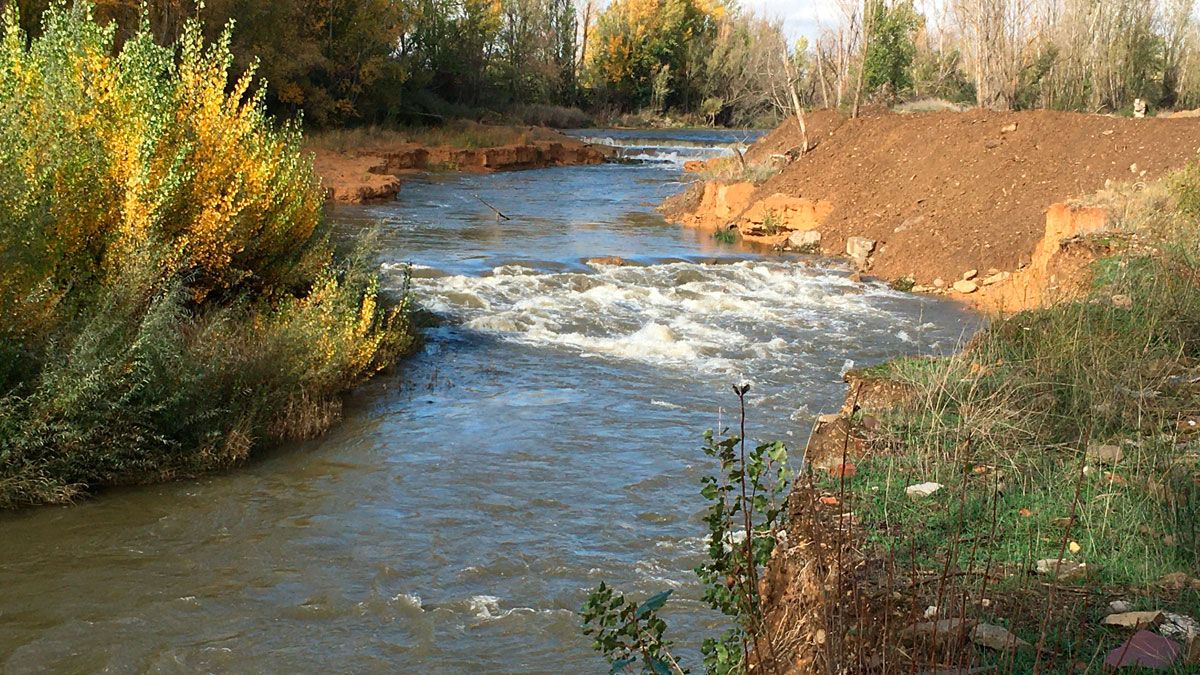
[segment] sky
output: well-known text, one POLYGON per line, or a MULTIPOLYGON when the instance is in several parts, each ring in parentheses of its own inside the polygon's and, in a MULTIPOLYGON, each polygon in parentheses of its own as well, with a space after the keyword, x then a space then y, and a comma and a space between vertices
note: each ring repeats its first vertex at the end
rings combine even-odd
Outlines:
POLYGON ((782 19, 785 32, 789 38, 794 39, 804 36, 812 39, 818 35, 821 26, 832 27, 839 22, 840 13, 835 0, 742 0, 741 6, 761 15, 776 19, 782 19))

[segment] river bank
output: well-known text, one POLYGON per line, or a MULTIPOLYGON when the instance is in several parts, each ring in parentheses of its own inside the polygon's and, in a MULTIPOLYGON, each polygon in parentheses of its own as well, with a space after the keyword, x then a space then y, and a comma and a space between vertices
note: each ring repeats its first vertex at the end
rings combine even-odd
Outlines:
MULTIPOLYGON (((819 417, 804 452, 810 475, 791 493, 786 535, 768 567, 762 588, 768 636, 781 671, 803 673, 827 670, 999 672, 1089 672, 1138 663, 1186 672, 1200 662, 1200 580, 1195 518, 1200 509, 1200 323, 1196 221, 1200 176, 1194 160, 1195 137, 1188 135, 1189 151, 1176 168, 1124 170, 1130 180, 1106 179, 1097 191, 1055 196, 1075 198, 1046 208, 1035 238, 1029 228, 1006 249, 992 245, 967 260, 957 240, 928 237, 957 220, 918 223, 928 232, 910 236, 908 227, 882 234, 866 222, 856 231, 881 238, 857 262, 860 269, 896 280, 938 274, 960 282, 942 293, 1004 312, 953 357, 900 358, 845 374, 848 389, 840 410, 819 417), (1018 268, 957 273, 958 266, 1024 258, 1018 268), (928 249, 916 275, 902 254, 921 240, 928 249)), ((764 203, 790 205, 772 216, 804 231, 841 232, 832 206, 821 208, 813 193, 770 193, 758 200, 756 187, 734 189, 743 211, 700 208, 684 214, 694 225, 731 220, 750 230, 764 203)), ((961 203, 962 214, 1031 210, 1018 198, 997 204, 961 203)), ((998 220, 971 234, 984 242, 1002 242, 1010 221, 998 220)), ((718 203, 731 187, 707 184, 698 204, 718 203)), ((936 174, 923 181, 953 185, 956 176, 936 174)), ((781 245, 792 233, 771 233, 781 245)))
POLYGON ((309 137, 304 149, 313 153, 315 167, 330 201, 353 204, 391 199, 399 192, 403 178, 425 171, 443 171, 479 173, 601 163, 612 154, 610 149, 587 143, 549 128, 486 125, 464 121, 449 124, 442 128, 399 130, 369 129, 333 131, 309 137))
POLYGON ((830 110, 807 115, 809 151, 801 154, 799 129, 791 119, 746 151, 744 165, 733 159, 709 162, 702 180, 662 205, 667 218, 705 231, 733 227, 747 240, 852 259, 861 271, 920 292, 950 295, 987 310, 1013 311, 1043 302, 1042 288, 1051 289, 1058 281, 1043 274, 1059 241, 1104 226, 1068 200, 1093 194, 1111 184, 1153 181, 1195 157, 1200 145, 1200 119, 1134 119, 1044 111, 1005 113, 982 111, 912 114, 873 113, 853 120, 830 110), (1048 254, 1035 261, 1039 248, 1048 254))

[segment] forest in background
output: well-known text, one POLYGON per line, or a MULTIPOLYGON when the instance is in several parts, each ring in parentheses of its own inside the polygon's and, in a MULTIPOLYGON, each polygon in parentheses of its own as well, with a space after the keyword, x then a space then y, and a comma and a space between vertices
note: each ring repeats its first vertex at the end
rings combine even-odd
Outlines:
MULTIPOLYGON (((95 4, 98 20, 117 22, 117 42, 135 33, 145 11, 150 31, 162 45, 176 40, 189 17, 201 17, 212 40, 232 21, 236 26, 231 43, 237 73, 258 60, 258 75, 268 83, 266 106, 277 116, 303 115, 307 125, 321 128, 376 124, 435 124, 452 117, 572 127, 640 112, 642 121, 664 114, 696 123, 765 127, 800 106, 850 108, 933 98, 1000 109, 1047 108, 1093 112, 1129 112, 1136 97, 1147 101, 1152 111, 1200 106, 1200 69, 1195 0, 949 0, 922 7, 909 0, 838 0, 839 19, 813 39, 788 40, 780 23, 741 8, 733 0, 533 0, 103 0, 95 4)), ((27 33, 38 35, 41 12, 55 0, 16 0, 27 33)))

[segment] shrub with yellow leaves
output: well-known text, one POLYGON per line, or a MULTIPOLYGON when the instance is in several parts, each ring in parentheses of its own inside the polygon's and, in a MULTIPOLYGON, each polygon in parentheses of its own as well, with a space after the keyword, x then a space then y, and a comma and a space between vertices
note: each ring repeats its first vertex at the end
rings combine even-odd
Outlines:
POLYGON ((88 2, 70 6, 57 2, 43 17, 43 35, 31 40, 22 31, 14 4, 5 11, 0 42, 0 506, 65 500, 91 486, 166 478, 222 466, 243 458, 262 442, 320 432, 336 417, 338 394, 390 364, 412 341, 404 292, 391 306, 380 297, 376 266, 365 248, 348 257, 335 256, 322 217, 323 196, 310 159, 301 153, 298 125, 278 125, 264 113, 262 89, 252 90, 253 68, 231 84, 230 32, 206 45, 199 22, 188 23, 177 46, 160 46, 145 29, 115 48, 114 28, 94 22, 88 2))

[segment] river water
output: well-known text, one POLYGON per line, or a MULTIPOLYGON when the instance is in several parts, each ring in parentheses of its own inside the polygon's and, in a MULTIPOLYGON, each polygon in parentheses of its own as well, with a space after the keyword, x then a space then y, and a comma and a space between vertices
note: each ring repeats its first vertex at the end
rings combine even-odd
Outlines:
POLYGON ((681 160, 714 155, 743 135, 711 132, 591 133, 620 143, 633 163, 485 175, 442 175, 408 182, 395 203, 334 210, 344 235, 379 222, 387 283, 398 285, 409 262, 422 304, 442 319, 419 354, 350 397, 345 421, 320 440, 272 451, 236 471, 184 482, 108 492, 71 508, 36 508, 0 517, 0 672, 226 672, 607 672, 579 629, 577 611, 590 587, 604 580, 636 595, 676 588, 668 615, 674 637, 697 666, 694 646, 718 621, 702 607, 691 571, 704 554, 698 479, 712 471, 700 449, 702 430, 731 420, 733 382, 751 381, 750 436, 785 439, 798 456, 814 414, 835 409, 843 396, 842 371, 897 355, 949 351, 977 326, 975 318, 948 304, 853 282, 838 262, 748 251, 666 224, 652 207, 681 187, 681 160), (622 256, 628 266, 587 264, 592 256, 622 256), (512 218, 499 223, 485 201, 512 218))

